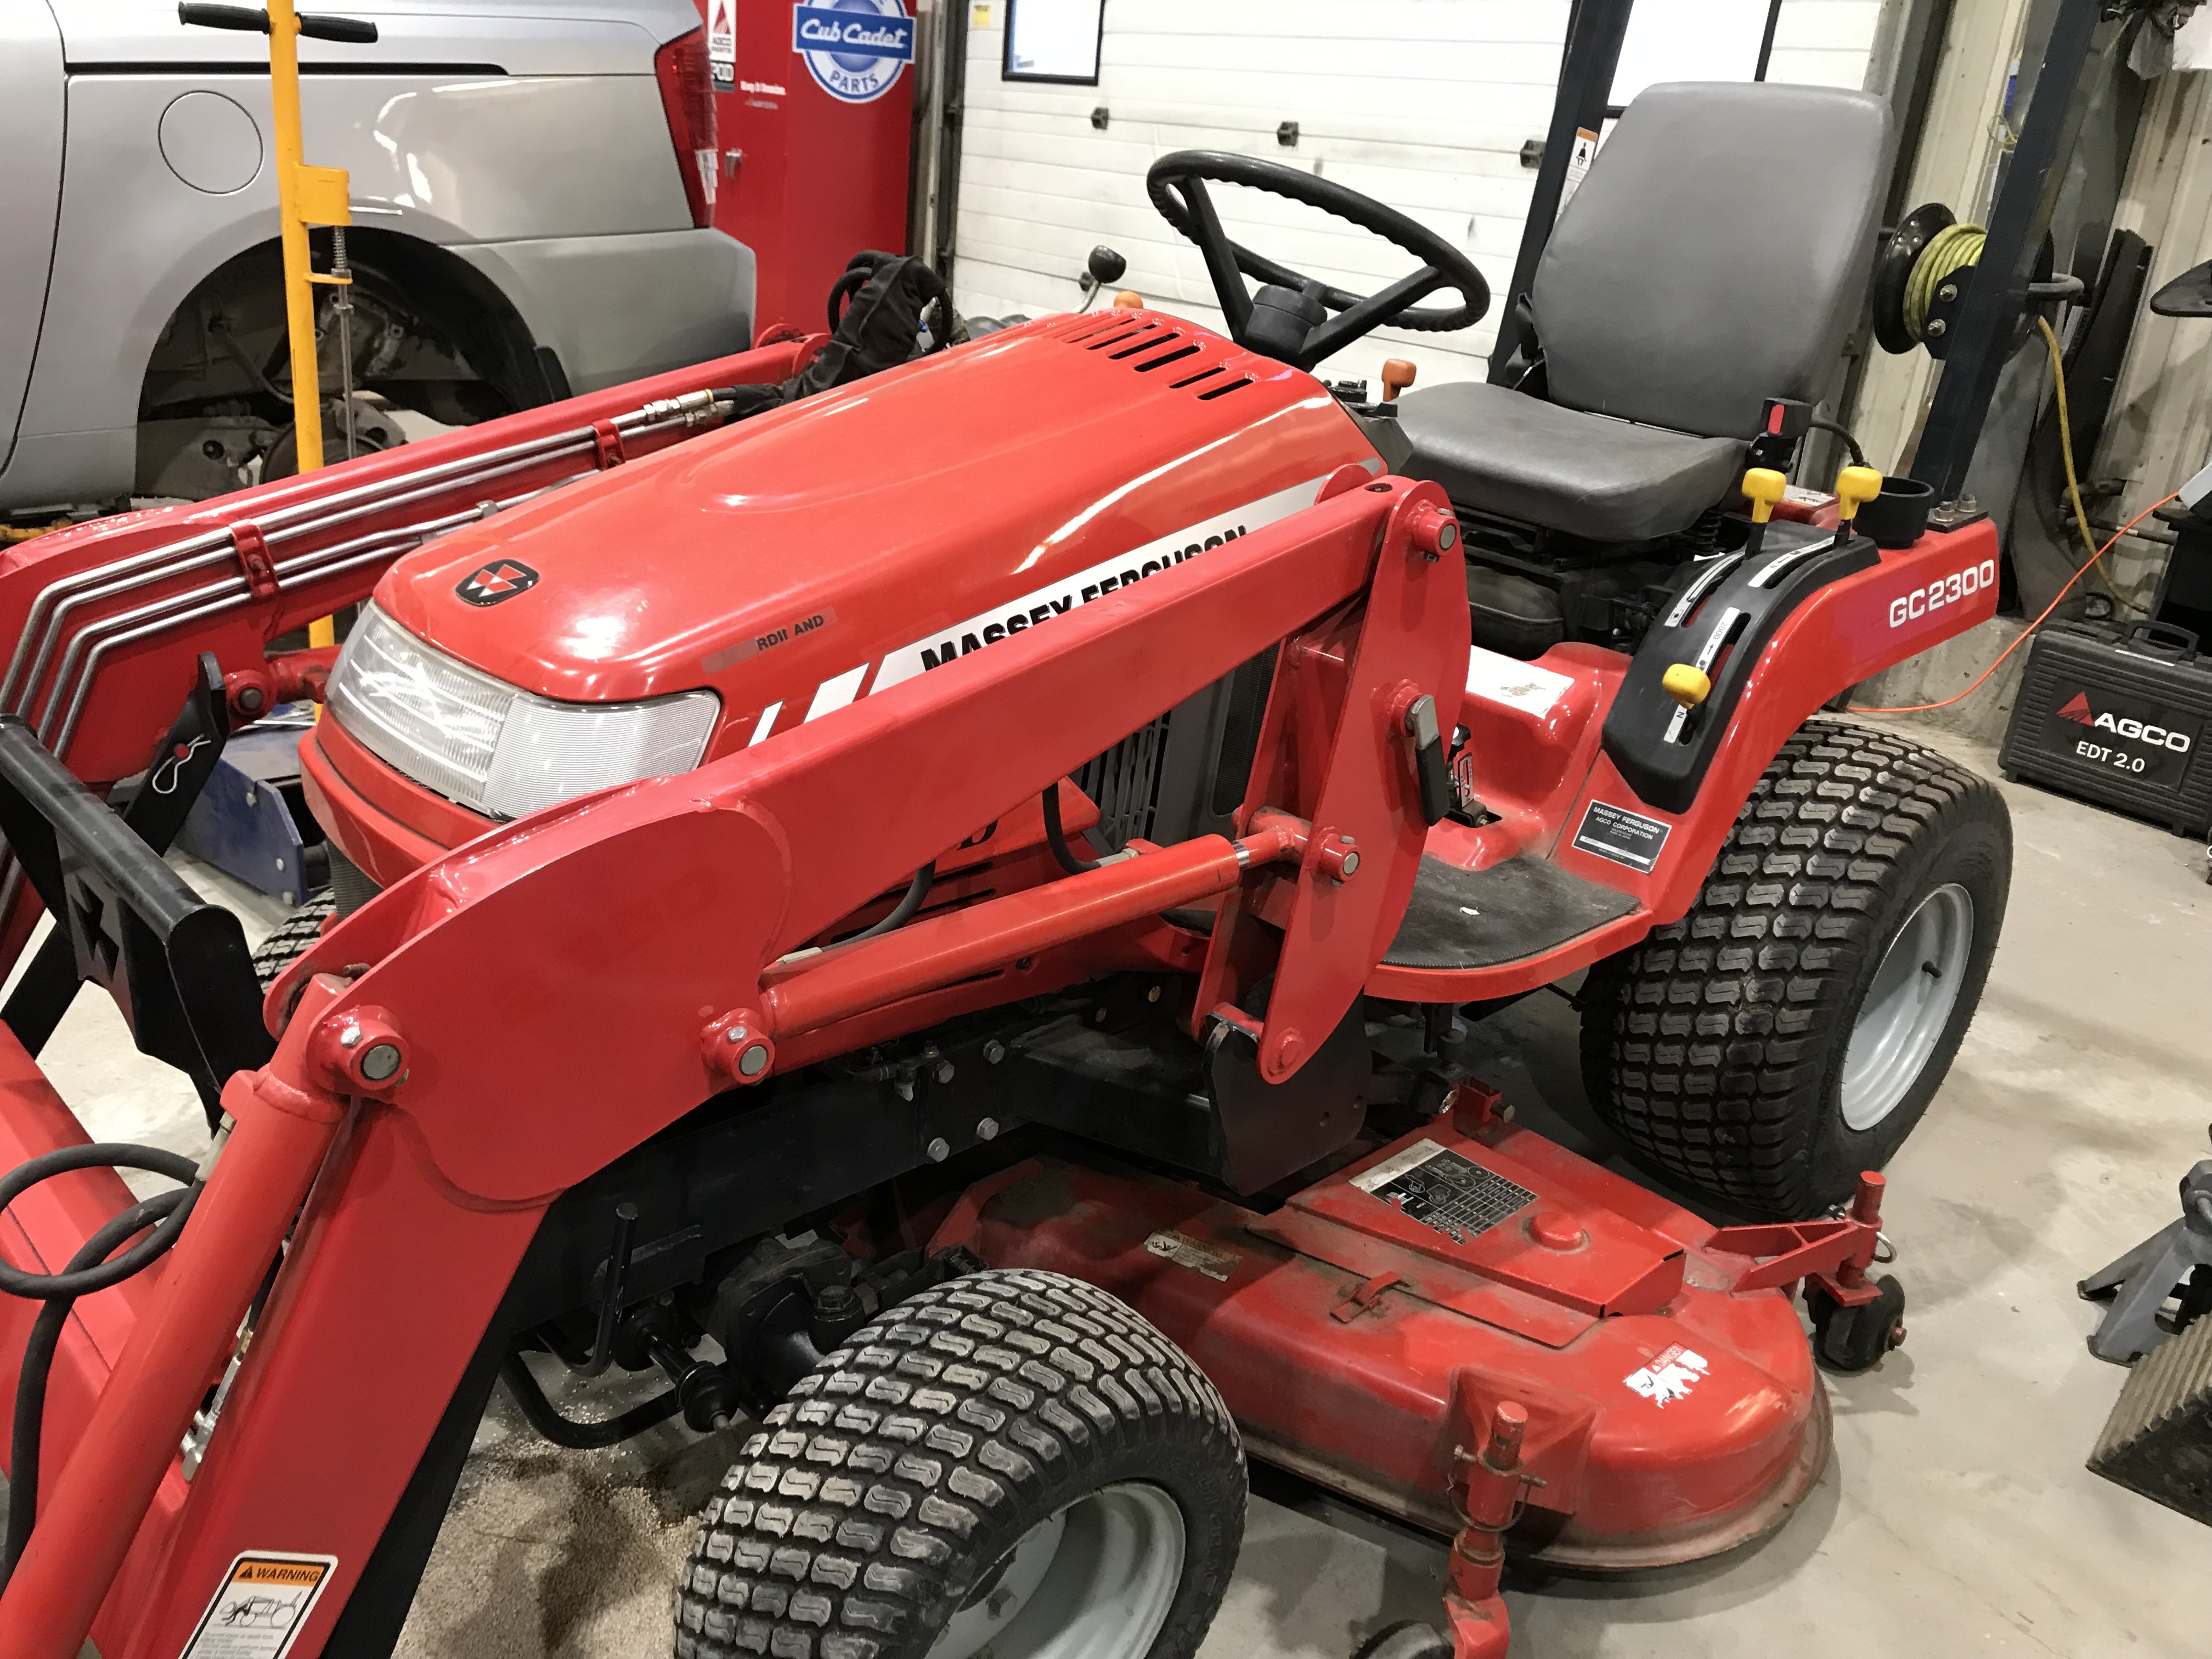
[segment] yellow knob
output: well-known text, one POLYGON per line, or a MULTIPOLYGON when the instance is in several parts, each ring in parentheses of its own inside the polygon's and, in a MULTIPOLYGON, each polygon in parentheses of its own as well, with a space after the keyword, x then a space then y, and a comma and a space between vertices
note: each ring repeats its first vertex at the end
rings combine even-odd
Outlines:
POLYGON ((1685 709, 1694 708, 1706 700, 1711 690, 1711 680, 1705 672, 1689 664, 1677 663, 1668 667, 1662 676, 1662 687, 1667 696, 1685 709))
POLYGON ((1764 525, 1771 519, 1775 507, 1782 500, 1787 486, 1786 477, 1778 471, 1754 467, 1745 473, 1741 490, 1752 502, 1751 516, 1754 523, 1764 525))
POLYGON ((1835 488, 1838 501, 1838 520, 1847 523, 1854 518, 1860 506, 1880 494, 1883 482, 1883 476, 1874 468, 1853 465, 1844 468, 1838 475, 1835 488))

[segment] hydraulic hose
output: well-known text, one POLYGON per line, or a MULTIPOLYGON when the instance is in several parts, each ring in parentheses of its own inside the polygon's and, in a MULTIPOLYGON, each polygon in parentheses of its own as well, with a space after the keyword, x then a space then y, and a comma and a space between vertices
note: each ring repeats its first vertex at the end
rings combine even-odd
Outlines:
POLYGON ((913 918, 921 906, 934 880, 935 872, 933 860, 926 864, 916 872, 907 890, 891 911, 871 926, 840 943, 847 943, 872 939, 894 931, 913 918))
POLYGON ((1054 859, 1066 873, 1079 874, 1099 867, 1098 861, 1083 859, 1073 852, 1063 831, 1060 804, 1060 785, 1056 781, 1042 796, 1043 821, 1048 842, 1054 859))
POLYGON ((4 1589, 35 1525, 45 1401, 52 1359, 73 1304, 79 1297, 115 1285, 149 1267, 176 1243, 200 1192, 201 1168, 188 1158, 160 1149, 123 1143, 98 1143, 52 1151, 29 1160, 0 1179, 0 1212, 33 1185, 71 1170, 102 1167, 143 1170, 184 1183, 180 1189, 140 1201, 98 1228, 58 1273, 38 1273, 0 1261, 0 1292, 45 1304, 33 1326, 20 1369, 13 1417, 6 1537, 0 1547, 0 1589, 4 1589), (148 1236, 110 1260, 111 1255, 150 1227, 148 1236))

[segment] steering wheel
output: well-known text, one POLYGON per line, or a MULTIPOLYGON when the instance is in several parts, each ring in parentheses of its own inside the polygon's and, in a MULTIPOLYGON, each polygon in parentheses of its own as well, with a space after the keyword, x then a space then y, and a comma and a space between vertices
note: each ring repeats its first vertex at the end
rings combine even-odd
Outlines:
POLYGON ((1146 174, 1149 198, 1170 223, 1200 249, 1232 338, 1241 346, 1306 370, 1378 325, 1425 331, 1449 331, 1470 325, 1486 312, 1490 295, 1486 280, 1464 252, 1417 222, 1380 202, 1329 180, 1277 162, 1219 151, 1185 150, 1162 157, 1146 174), (1205 188, 1207 181, 1251 186, 1320 210, 1380 236, 1423 262, 1419 270, 1378 293, 1362 297, 1318 282, 1229 240, 1205 188), (1418 302, 1441 289, 1453 289, 1462 299, 1457 306, 1420 307, 1418 302), (1246 275, 1264 284, 1256 297, 1247 289, 1246 275))

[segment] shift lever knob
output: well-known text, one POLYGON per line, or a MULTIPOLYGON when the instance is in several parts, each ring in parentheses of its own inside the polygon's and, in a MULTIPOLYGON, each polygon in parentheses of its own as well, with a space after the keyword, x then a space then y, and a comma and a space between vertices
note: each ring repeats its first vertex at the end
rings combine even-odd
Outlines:
POLYGON ((1883 475, 1873 468, 1855 465, 1844 468, 1838 477, 1835 490, 1838 498, 1839 523, 1850 524, 1861 506, 1880 494, 1883 485, 1883 475))
POLYGON ((1751 517, 1754 524, 1763 526, 1771 520, 1775 507, 1783 498, 1788 483, 1781 471, 1765 468, 1753 468, 1747 471, 1742 481, 1741 492, 1751 502, 1751 517))

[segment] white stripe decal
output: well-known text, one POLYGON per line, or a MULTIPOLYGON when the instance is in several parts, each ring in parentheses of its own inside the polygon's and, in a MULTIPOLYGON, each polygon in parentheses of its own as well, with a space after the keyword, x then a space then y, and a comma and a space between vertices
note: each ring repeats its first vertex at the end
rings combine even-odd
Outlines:
POLYGON ((888 654, 870 690, 872 695, 951 659, 1000 641, 1105 595, 1313 504, 1326 477, 1316 477, 1109 558, 944 629, 888 654))
POLYGON ((821 684, 817 689, 805 719, 809 721, 848 706, 854 700, 870 665, 865 663, 821 684))
POLYGON ((759 744, 769 732, 783 706, 783 702, 780 700, 766 707, 761 714, 747 746, 759 744))

